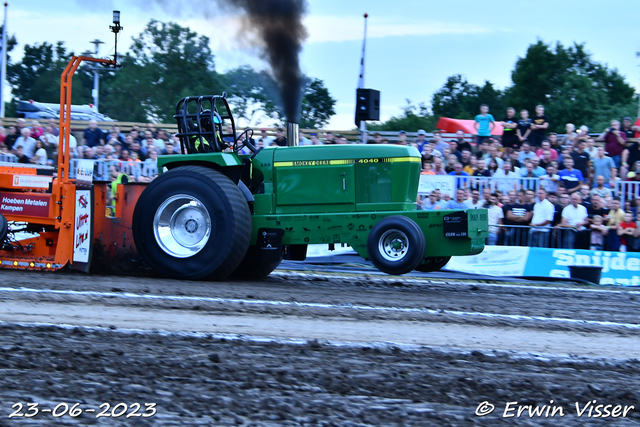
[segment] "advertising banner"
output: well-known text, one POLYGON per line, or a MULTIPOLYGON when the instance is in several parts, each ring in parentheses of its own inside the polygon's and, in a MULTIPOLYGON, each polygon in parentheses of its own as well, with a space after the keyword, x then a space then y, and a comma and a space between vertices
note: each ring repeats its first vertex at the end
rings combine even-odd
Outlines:
POLYGON ((457 271, 472 274, 478 274, 496 276, 524 276, 570 278, 569 266, 602 266, 601 285, 640 286, 640 253, 629 253, 564 249, 495 246, 486 246, 482 253, 472 256, 452 257, 451 261, 445 266, 446 270, 457 271))
POLYGON ((89 257, 91 233, 91 190, 76 190, 76 202, 74 230, 74 243, 73 262, 83 262, 85 263, 89 261, 89 257))
POLYGON ((49 213, 50 195, 45 195, 26 193, 14 193, 2 192, 0 195, 0 212, 4 215, 14 215, 40 217, 48 217, 49 213))
POLYGON ((48 189, 52 181, 52 177, 47 176, 31 175, 14 175, 13 180, 13 187, 36 188, 48 189))
POLYGON ((83 159, 78 161, 78 164, 76 172, 76 186, 83 188, 88 188, 92 185, 94 166, 94 160, 83 159))
POLYGON ((456 177, 445 175, 420 175, 420 178, 418 192, 422 195, 427 195, 434 190, 439 189, 443 195, 448 193, 452 198, 455 197, 456 181, 456 177))

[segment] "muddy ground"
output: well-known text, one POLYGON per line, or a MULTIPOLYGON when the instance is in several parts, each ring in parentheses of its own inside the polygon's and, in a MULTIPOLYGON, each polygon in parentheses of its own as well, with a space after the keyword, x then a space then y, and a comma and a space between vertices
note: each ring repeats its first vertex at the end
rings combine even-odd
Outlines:
POLYGON ((481 283, 359 277, 332 278, 281 273, 261 283, 209 284, 156 279, 2 272, 0 296, 0 425, 86 425, 423 426, 630 426, 640 424, 640 364, 633 346, 638 345, 638 293, 632 290, 589 288, 562 285, 550 287, 497 286, 481 283), (148 418, 97 418, 95 413, 56 418, 43 412, 32 418, 9 417, 17 403, 37 402, 42 410, 63 403, 81 403, 80 408, 99 409, 100 404, 136 403, 155 403, 156 414, 148 418), (564 417, 529 417, 526 410, 520 418, 502 419, 506 403, 517 401, 521 405, 549 405, 550 400, 563 409, 564 417), (623 419, 576 417, 576 401, 582 407, 594 399, 599 404, 634 406, 623 419), (450 327, 461 328, 457 345, 430 345, 440 339, 414 331, 445 331, 450 327), (551 351, 524 351, 533 337, 560 337, 551 351), (187 312, 212 319, 184 325, 176 319, 162 324, 162 317, 185 320, 187 312), (476 407, 485 400, 496 406, 493 413, 483 417, 475 416, 476 407), (127 298, 132 295, 205 297, 201 300, 127 298), (21 286, 36 290, 69 290, 77 293, 11 292, 21 286), (612 339, 629 343, 618 355, 611 351, 612 339), (470 337, 491 327, 497 343, 491 347, 491 337, 470 337), (253 323, 254 334, 236 328, 249 318, 253 323), (305 322, 317 322, 317 331, 297 328, 305 322), (352 324, 372 326, 360 328, 358 337, 348 332, 352 324), (577 340, 594 343, 591 349, 576 347, 577 340), (512 317, 479 317, 477 313, 507 315, 512 317), (329 337, 326 327, 329 323, 339 325, 329 337), (377 336, 393 337, 393 343, 381 343, 377 336), (424 309, 424 311, 381 310, 381 308, 424 309), (273 304, 277 302, 304 303, 299 306, 273 304), (357 309, 358 305, 377 309, 357 309))

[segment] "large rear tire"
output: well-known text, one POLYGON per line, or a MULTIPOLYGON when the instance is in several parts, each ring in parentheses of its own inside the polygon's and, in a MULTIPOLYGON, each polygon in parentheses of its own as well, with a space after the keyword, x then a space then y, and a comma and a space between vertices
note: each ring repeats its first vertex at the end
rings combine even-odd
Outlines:
POLYGON ((450 260, 451 256, 446 257, 429 257, 425 258, 425 262, 417 266, 415 270, 422 272, 432 272, 441 270, 450 260))
POLYGON ((249 246, 251 234, 251 216, 246 200, 236 185, 227 177, 219 172, 200 166, 185 166, 166 172, 149 184, 137 202, 133 218, 133 236, 138 251, 155 272, 163 276, 191 280, 197 280, 205 278, 223 280, 239 265, 249 246))
POLYGON ((373 228, 367 239, 367 247, 370 259, 376 268, 388 274, 397 275, 405 274, 414 270, 424 257, 425 245, 425 239, 421 229, 413 220, 403 216, 396 215, 385 218, 378 222, 373 228))

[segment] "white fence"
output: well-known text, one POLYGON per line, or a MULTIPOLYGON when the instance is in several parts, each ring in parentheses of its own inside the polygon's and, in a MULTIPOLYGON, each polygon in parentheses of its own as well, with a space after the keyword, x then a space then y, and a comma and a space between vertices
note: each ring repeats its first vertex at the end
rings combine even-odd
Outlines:
MULTIPOLYGON (((420 175, 419 194, 425 196, 435 189, 439 189, 444 194, 448 194, 455 199, 455 191, 459 188, 470 188, 479 189, 481 193, 486 188, 490 188, 493 194, 497 189, 504 193, 512 189, 519 190, 532 190, 536 191, 541 186, 551 192, 555 192, 558 186, 551 181, 538 178, 505 178, 483 177, 466 177, 446 175, 420 175)), ((620 197, 623 205, 626 200, 631 200, 640 196, 640 182, 632 182, 618 181, 612 190, 615 196, 620 197)))

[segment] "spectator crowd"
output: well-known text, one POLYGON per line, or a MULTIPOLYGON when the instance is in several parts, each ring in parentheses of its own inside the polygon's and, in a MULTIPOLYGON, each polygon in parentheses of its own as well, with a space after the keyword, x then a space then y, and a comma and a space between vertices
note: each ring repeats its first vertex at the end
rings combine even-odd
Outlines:
POLYGON ((483 105, 474 121, 476 133, 473 142, 466 139, 464 131, 458 131, 455 139, 444 141, 439 131, 434 131, 432 140, 427 142, 425 130, 419 130, 415 141, 408 143, 416 147, 422 153, 422 175, 449 175, 458 177, 454 198, 435 189, 426 197, 418 197, 419 209, 460 209, 487 208, 489 212, 490 232, 488 244, 535 246, 621 251, 640 251, 639 185, 627 187, 636 189, 627 193, 623 201, 616 192, 616 182, 640 182, 640 144, 636 141, 640 127, 634 125, 631 118, 626 117, 621 121, 613 120, 601 134, 590 134, 587 126, 566 125, 566 134, 561 137, 553 132, 546 133, 550 125, 543 106, 538 106, 531 119, 527 110, 521 110, 518 118, 514 109, 510 107, 500 122, 490 114, 487 106, 483 105), (493 130, 499 124, 504 130, 502 137, 492 136, 493 130))

